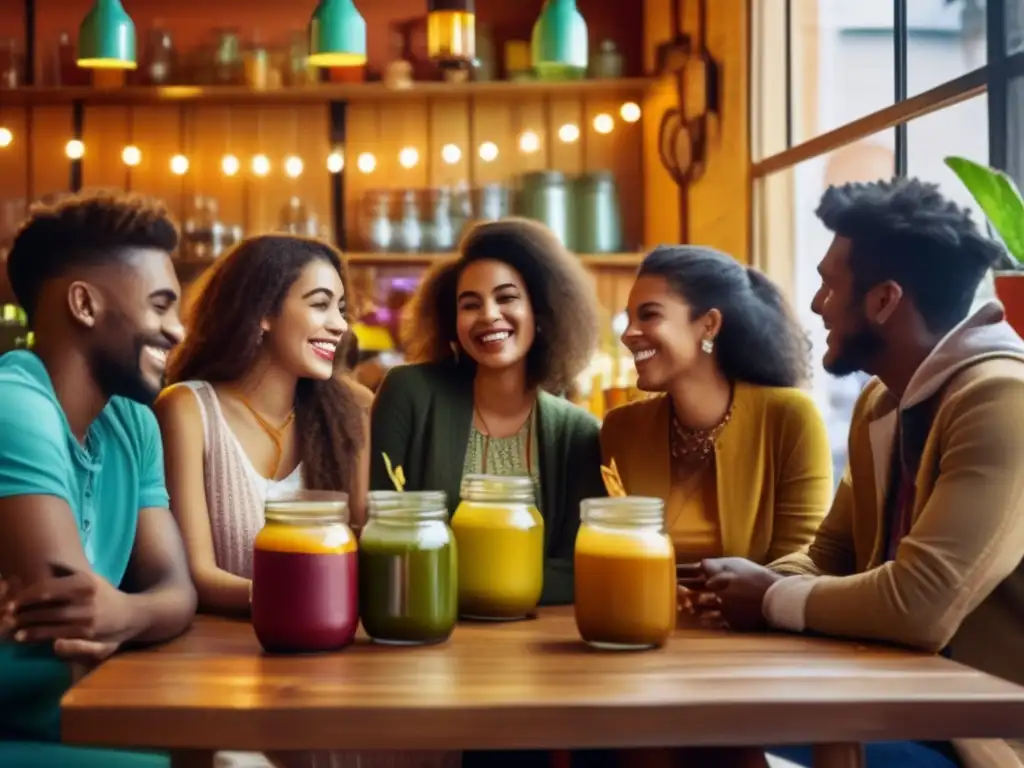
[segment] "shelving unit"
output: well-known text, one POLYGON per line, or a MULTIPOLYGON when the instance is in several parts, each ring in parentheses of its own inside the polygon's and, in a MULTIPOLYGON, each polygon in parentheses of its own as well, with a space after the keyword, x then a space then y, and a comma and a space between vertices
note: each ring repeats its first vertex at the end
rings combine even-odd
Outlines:
POLYGON ((453 98, 511 96, 516 98, 573 96, 641 99, 656 80, 649 78, 618 78, 614 79, 588 79, 559 82, 519 81, 469 82, 464 83, 418 82, 407 88, 390 88, 382 82, 339 84, 326 83, 314 86, 271 89, 226 86, 104 87, 25 87, 0 92, 0 107, 14 106, 67 105, 78 103, 83 105, 134 106, 173 103, 204 103, 224 105, 263 104, 311 104, 341 101, 349 103, 412 100, 430 97, 453 98))
MULTIPOLYGON (((456 257, 457 253, 378 253, 350 252, 345 254, 346 262, 353 267, 429 267, 456 257)), ((589 269, 635 270, 641 262, 645 254, 641 253, 618 253, 616 254, 581 254, 577 256, 582 264, 589 269)))

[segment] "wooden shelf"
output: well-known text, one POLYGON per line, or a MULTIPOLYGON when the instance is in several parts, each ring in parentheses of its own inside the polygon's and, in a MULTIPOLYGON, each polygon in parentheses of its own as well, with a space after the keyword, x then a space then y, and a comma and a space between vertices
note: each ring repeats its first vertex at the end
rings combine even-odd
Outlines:
POLYGON ((419 82, 407 89, 391 89, 380 82, 344 84, 327 83, 315 86, 261 90, 239 87, 211 86, 124 87, 104 88, 82 87, 26 87, 0 92, 0 102, 3 106, 68 104, 78 101, 88 104, 133 105, 186 102, 307 104, 334 101, 377 101, 440 97, 446 98, 527 95, 593 94, 608 97, 641 98, 656 80, 649 78, 621 78, 617 79, 589 79, 563 82, 513 81, 474 82, 467 83, 419 82))
MULTIPOLYGON (((347 252, 345 258, 348 266, 371 267, 427 267, 456 257, 456 253, 369 253, 347 252)), ((610 254, 578 255, 581 261, 588 269, 606 269, 635 270, 640 264, 646 253, 619 253, 610 254)))

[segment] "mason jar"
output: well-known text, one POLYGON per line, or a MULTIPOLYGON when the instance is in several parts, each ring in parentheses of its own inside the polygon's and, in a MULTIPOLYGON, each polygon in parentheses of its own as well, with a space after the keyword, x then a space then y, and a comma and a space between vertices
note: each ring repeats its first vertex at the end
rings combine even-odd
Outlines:
POLYGON ((678 608, 675 552, 671 539, 664 530, 664 502, 657 498, 627 496, 586 499, 581 503, 581 524, 575 544, 575 620, 582 639, 593 646, 605 649, 646 649, 663 646, 675 629, 678 608))
POLYGON ((403 492, 375 491, 368 496, 368 520, 361 533, 359 543, 360 610, 364 630, 373 641, 385 644, 410 645, 436 643, 449 639, 457 620, 457 556, 454 536, 448 525, 448 511, 445 493, 440 491, 403 492))
POLYGON ((266 651, 274 653, 306 653, 338 650, 352 642, 358 626, 358 587, 357 540, 348 524, 349 514, 346 494, 306 491, 284 498, 268 500, 265 506, 265 524, 254 541, 252 592, 252 623, 259 642, 266 651))
POLYGON ((513 620, 526 618, 534 612, 540 600, 543 586, 544 523, 535 501, 535 484, 531 477, 480 475, 471 474, 464 476, 461 487, 461 501, 451 521, 458 548, 458 602, 460 615, 466 618, 489 620, 513 620))

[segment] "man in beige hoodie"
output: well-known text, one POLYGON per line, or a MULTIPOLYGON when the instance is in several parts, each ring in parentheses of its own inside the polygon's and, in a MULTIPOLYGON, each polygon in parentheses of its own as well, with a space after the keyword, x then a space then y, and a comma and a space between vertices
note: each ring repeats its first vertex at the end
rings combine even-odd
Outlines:
MULTIPOLYGON (((995 301, 970 314, 973 297, 986 272, 1000 262, 1003 249, 981 234, 969 215, 942 197, 934 185, 907 180, 833 187, 826 192, 816 214, 836 236, 818 269, 822 283, 811 305, 829 330, 824 368, 836 376, 862 371, 873 375, 855 405, 849 436, 849 463, 830 511, 807 551, 785 557, 765 568, 738 558, 724 558, 682 568, 683 584, 704 592, 697 604, 719 613, 733 630, 771 628, 894 642, 946 655, 987 672, 1024 684, 1024 378, 1024 343, 1004 320, 1002 307, 995 301)), ((866 751, 868 768, 974 765, 970 744, 909 743, 869 745, 866 751)), ((1012 767, 1012 755, 1002 754, 995 764, 1012 767)), ((779 753, 803 763, 801 755, 781 749, 779 753)))

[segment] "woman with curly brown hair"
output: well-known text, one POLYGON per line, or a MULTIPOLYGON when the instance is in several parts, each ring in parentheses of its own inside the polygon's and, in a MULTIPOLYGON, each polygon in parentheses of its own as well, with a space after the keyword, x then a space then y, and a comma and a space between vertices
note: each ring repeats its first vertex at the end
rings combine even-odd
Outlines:
POLYGON ((366 422, 371 394, 347 378, 336 374, 334 358, 348 328, 346 274, 340 254, 325 242, 286 235, 267 235, 246 239, 215 264, 186 320, 187 336, 168 364, 169 387, 154 405, 163 433, 167 483, 172 509, 182 530, 201 610, 223 614, 249 613, 253 539, 263 524, 263 506, 267 496, 288 494, 305 488, 346 492, 357 523, 361 518, 367 482, 366 422))
POLYGON ((464 473, 531 476, 538 487, 537 499, 547 533, 542 604, 573 602, 573 553, 581 499, 605 494, 601 480, 598 424, 591 415, 559 396, 586 365, 598 342, 598 318, 594 295, 582 266, 544 226, 524 219, 508 219, 476 226, 463 240, 460 257, 435 269, 424 280, 412 302, 406 341, 411 364, 391 369, 376 394, 371 419, 371 489, 391 488, 382 453, 404 469, 407 490, 443 490, 454 507, 460 496, 460 483, 464 473))

